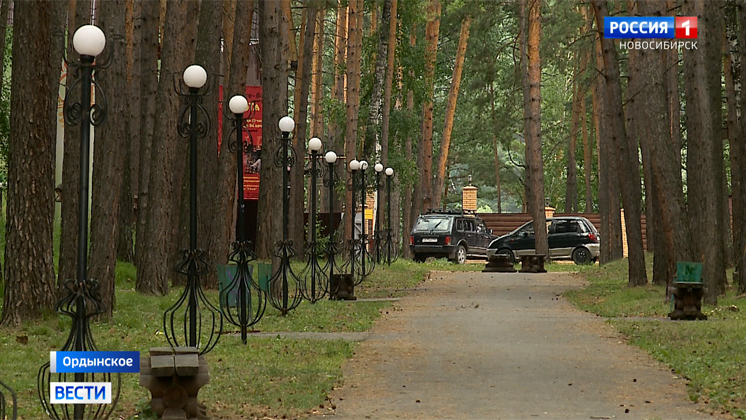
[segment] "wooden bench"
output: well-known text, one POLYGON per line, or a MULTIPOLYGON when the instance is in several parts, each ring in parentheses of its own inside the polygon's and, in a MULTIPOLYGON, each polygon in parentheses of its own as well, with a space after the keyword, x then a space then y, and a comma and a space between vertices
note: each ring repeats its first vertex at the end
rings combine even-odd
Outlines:
POLYGON ((485 267, 481 272, 510 272, 514 273, 516 271, 510 257, 506 255, 494 255, 489 257, 485 267))
POLYGON ((521 261, 521 267, 520 272, 525 273, 547 273, 546 269, 544 268, 544 264, 546 259, 546 255, 542 254, 537 254, 533 255, 525 255, 520 257, 521 261))

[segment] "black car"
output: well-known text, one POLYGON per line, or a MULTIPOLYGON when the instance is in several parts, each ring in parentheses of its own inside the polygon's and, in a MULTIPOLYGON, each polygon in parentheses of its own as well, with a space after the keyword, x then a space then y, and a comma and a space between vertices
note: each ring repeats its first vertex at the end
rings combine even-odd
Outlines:
MULTIPOLYGON (((548 236, 549 254, 549 259, 571 259, 577 264, 590 264, 596 261, 600 252, 600 242, 598 232, 593 224, 587 219, 583 217, 559 217, 546 219, 548 236)), ((533 222, 527 222, 516 230, 493 241, 488 248, 487 255, 507 255, 514 263, 517 257, 535 254, 535 243, 533 222)))
POLYGON ((486 257, 486 251, 490 243, 496 238, 489 229, 487 229, 482 219, 474 215, 466 213, 432 213, 419 216, 410 234, 410 249, 414 256, 414 261, 423 262, 427 257, 447 258, 456 263, 463 264, 469 256, 486 257))

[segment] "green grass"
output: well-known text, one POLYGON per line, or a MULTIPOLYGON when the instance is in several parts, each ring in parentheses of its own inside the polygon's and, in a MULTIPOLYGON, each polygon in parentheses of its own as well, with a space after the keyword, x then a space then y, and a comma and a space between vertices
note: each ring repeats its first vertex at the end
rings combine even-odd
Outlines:
MULTIPOLYGON (((312 340, 252 337, 248 345, 243 345, 237 335, 223 335, 214 350, 208 355, 211 381, 200 393, 200 400, 208 404, 211 415, 222 418, 277 416, 294 417, 325 404, 327 393, 343 382, 341 366, 352 355, 355 343, 338 340, 312 340)), ((0 328, 0 372, 4 381, 16 389, 19 399, 19 415, 25 419, 44 418, 37 394, 36 375, 39 368, 48 358, 50 350, 58 350, 66 340, 71 321, 53 313, 43 319, 27 323, 16 329, 0 328)), ((116 308, 112 322, 97 322, 91 327, 99 350, 138 350, 146 357, 148 348, 167 345, 162 330, 162 313, 173 304, 183 289, 176 288, 166 297, 143 296, 134 291, 136 268, 130 264, 119 262, 116 269, 116 308)), ((298 308, 283 318, 276 309, 268 306, 264 317, 254 328, 266 332, 310 331, 315 332, 355 332, 368 330, 391 302, 383 301, 322 301, 312 304, 304 301, 298 308)), ((356 291, 358 298, 381 297, 398 294, 417 285, 432 270, 463 268, 440 262, 417 264, 406 261, 397 261, 390 266, 380 265, 356 291)), ((149 392, 138 386, 138 374, 123 374, 121 397, 115 416, 125 418, 147 418, 152 415, 148 410, 149 392)), ((206 291, 209 300, 218 302, 218 291, 206 291)), ((229 323, 224 330, 237 331, 229 323)))
MULTIPOLYGON (((581 290, 570 291, 565 294, 569 300, 582 309, 611 319, 608 321, 629 338, 630 342, 637 345, 668 366, 678 375, 687 379, 690 400, 710 403, 710 408, 730 412, 740 418, 746 418, 746 352, 746 329, 744 325, 746 302, 736 299, 733 291, 718 299, 719 307, 703 305, 703 312, 709 316, 709 321, 668 321, 666 317, 670 309, 670 303, 665 301, 665 287, 652 285, 631 288, 627 286, 627 260, 620 260, 601 266, 580 267, 577 271, 589 281, 588 286, 581 290)), ((652 256, 648 255, 647 261, 652 264, 652 256)))

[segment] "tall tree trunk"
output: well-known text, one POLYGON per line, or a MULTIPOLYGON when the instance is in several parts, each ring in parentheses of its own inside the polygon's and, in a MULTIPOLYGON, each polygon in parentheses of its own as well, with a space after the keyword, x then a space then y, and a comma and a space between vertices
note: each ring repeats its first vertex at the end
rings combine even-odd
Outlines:
MULTIPOLYGON (((122 58, 113 60, 111 66, 104 71, 96 72, 97 79, 108 98, 108 115, 106 123, 96 130, 99 135, 94 148, 93 167, 90 233, 90 256, 89 277, 98 280, 100 285, 100 294, 104 318, 112 319, 115 302, 115 278, 117 243, 115 239, 119 237, 119 212, 123 179, 121 175, 124 163, 120 157, 124 146, 125 136, 124 128, 126 124, 125 107, 128 100, 125 87, 127 63, 122 58)), ((101 4, 99 11, 101 27, 106 34, 123 34, 125 30, 125 7, 124 0, 107 0, 101 4)), ((124 48, 122 40, 109 38, 109 46, 119 52, 124 48)))
POLYGON ((585 97, 580 101, 580 113, 581 123, 580 121, 582 135, 584 159, 585 193, 585 202, 584 213, 593 213, 593 198, 591 178, 592 178, 593 160, 593 150, 589 139, 587 123, 587 117, 586 100, 585 97))
POLYGON ((425 30, 425 37, 426 43, 424 81, 427 90, 423 107, 422 134, 421 148, 417 152, 422 154, 422 163, 420 175, 421 209, 425 211, 433 208, 432 183, 433 124, 433 111, 435 71, 439 33, 441 9, 440 0, 429 0, 427 11, 427 22, 425 30))
POLYGON ((271 258, 276 242, 282 239, 282 219, 276 215, 282 214, 282 192, 275 187, 281 183, 282 169, 272 163, 272 155, 279 145, 280 132, 278 125, 279 119, 287 114, 287 63, 284 51, 288 41, 285 34, 288 29, 288 20, 283 17, 281 0, 258 1, 260 40, 260 55, 262 59, 262 83, 264 94, 263 99, 263 117, 262 124, 263 144, 262 148, 266 153, 264 159, 268 159, 261 167, 261 177, 259 201, 262 205, 259 210, 258 243, 258 258, 271 258))
MULTIPOLYGON (((404 195, 404 203, 403 208, 404 212, 403 223, 404 229, 403 233, 402 254, 405 258, 412 258, 412 253, 408 245, 410 241, 408 237, 413 225, 415 218, 419 212, 419 205, 417 204, 417 192, 420 188, 416 185, 415 188, 405 188, 404 195)), ((404 153, 406 161, 411 162, 413 158, 413 142, 411 134, 408 134, 405 140, 404 153)), ((413 89, 409 88, 406 93, 407 102, 406 107, 408 114, 411 115, 414 108, 414 96, 413 89)), ((416 30, 413 29, 410 33, 410 45, 414 47, 416 44, 416 30)), ((410 70, 410 75, 413 75, 413 70, 410 70)))
POLYGON ((143 251, 146 241, 148 204, 152 148, 155 124, 156 102, 159 74, 159 59, 160 43, 159 26, 160 12, 159 3, 154 1, 138 0, 141 4, 141 39, 139 52, 140 58, 140 100, 139 135, 140 146, 139 167, 139 183, 136 200, 137 212, 137 217, 135 251, 135 261, 138 268, 144 264, 146 257, 143 251))
MULTIPOLYGON (((622 106, 622 97, 617 55, 613 40, 602 38, 606 86, 607 90, 606 114, 611 124, 611 135, 615 151, 618 155, 620 184, 623 198, 628 251, 629 277, 628 286, 639 286, 647 284, 647 278, 641 226, 641 193, 639 163, 637 147, 637 139, 628 139, 624 122, 624 112, 622 106)), ((592 0, 598 27, 603 26, 603 19, 607 14, 605 1, 592 0)))
POLYGON ((746 179, 742 173, 746 165, 746 143, 742 137, 746 129, 746 118, 742 115, 738 117, 737 111, 746 109, 746 97, 743 93, 743 84, 746 80, 746 72, 742 71, 743 57, 746 53, 746 3, 740 1, 735 4, 738 11, 738 20, 732 24, 733 15, 726 15, 728 20, 728 36, 730 48, 729 54, 726 54, 725 67, 726 96, 728 103, 728 135, 730 142, 732 194, 732 208, 735 266, 734 281, 738 286, 738 293, 743 294, 746 290, 746 239, 744 235, 746 231, 746 179), (738 29, 737 39, 733 40, 734 34, 731 33, 735 25, 738 29))
POLYGON ((133 210, 135 192, 138 191, 139 149, 139 141, 132 141, 139 136, 139 128, 132 122, 139 121, 140 113, 140 56, 139 52, 141 38, 140 1, 128 0, 124 3, 126 8, 125 22, 126 26, 126 82, 127 100, 125 106, 127 122, 124 127, 125 133, 123 141, 120 145, 123 154, 122 171, 122 186, 120 190, 118 233, 116 248, 116 259, 134 264, 134 248, 133 237, 135 220, 133 210))
POLYGON ((717 296, 725 291, 725 259, 722 237, 724 231, 722 216, 722 198, 724 194, 721 176, 723 168, 721 97, 720 66, 714 63, 721 63, 722 40, 724 30, 721 7, 725 2, 718 1, 688 0, 683 3, 687 16, 698 16, 707 24, 699 28, 698 37, 701 49, 684 51, 684 59, 688 144, 687 153, 688 207, 693 238, 699 239, 693 242, 696 261, 704 263, 702 275, 706 285, 704 303, 717 305, 717 296))
POLYGON ((535 250, 536 254, 548 255, 548 233, 546 229, 546 224, 543 176, 543 161, 541 139, 541 66, 539 51, 539 46, 541 38, 541 0, 521 0, 521 7, 527 15, 527 27, 523 49, 522 59, 525 63, 523 67, 524 94, 529 93, 524 98, 524 134, 526 145, 527 180, 530 184, 530 194, 527 198, 533 222, 535 235, 535 250))
MULTIPOLYGON (((369 105, 369 118, 366 127, 365 139, 369 141, 373 141, 373 150, 375 155, 371 158, 380 162, 387 162, 382 157, 382 149, 381 138, 382 132, 378 131, 381 126, 382 116, 384 85, 387 80, 387 66, 389 59, 388 53, 389 47, 389 33, 383 29, 390 29, 389 24, 391 20, 392 6, 392 0, 384 0, 382 9, 381 18, 382 21, 381 30, 378 34, 378 46, 373 68, 374 80, 373 88, 369 105)), ((377 7, 373 7, 372 11, 371 32, 374 35, 376 27, 377 7)), ((377 195, 381 191, 376 191, 377 195)))
MULTIPOLYGON (((390 119, 395 60, 396 54, 397 12, 398 0, 388 0, 391 2, 390 9, 390 16, 388 22, 387 56, 385 77, 381 123, 381 162, 386 166, 391 166, 389 162, 390 134, 390 119)), ((392 197, 387 197, 390 202, 392 197)), ((393 204, 399 201, 392 201, 393 204)), ((399 206, 394 206, 397 210, 399 206)), ((399 219, 397 218, 397 225, 399 219)))
POLYGON ((140 293, 160 295, 167 295, 169 286, 168 281, 173 278, 178 244, 174 240, 179 211, 176 198, 181 192, 178 186, 181 179, 176 165, 184 160, 184 153, 179 154, 180 148, 177 142, 182 142, 176 131, 177 118, 184 99, 177 96, 173 89, 173 74, 180 75, 192 59, 191 53, 195 50, 196 26, 189 24, 189 9, 190 5, 188 0, 172 0, 167 3, 167 7, 161 57, 161 72, 156 99, 156 107, 155 124, 151 151, 152 157, 148 193, 153 197, 159 197, 158 206, 153 205, 148 208, 142 263, 138 267, 136 288, 140 293))
POLYGON ((55 302, 55 280, 53 256, 54 173, 55 151, 54 139, 56 130, 56 101, 58 89, 59 60, 49 58, 57 56, 54 46, 55 1, 22 2, 15 2, 14 12, 13 61, 12 68, 8 179, 5 262, 4 271, 5 287, 1 325, 15 327, 26 321, 37 318, 53 309, 55 302))
MULTIPOLYGON (((640 50, 639 59, 642 79, 646 80, 646 94, 641 96, 640 113, 640 140, 647 143, 651 156, 652 188, 652 199, 655 204, 652 214, 658 223, 658 234, 656 238, 656 257, 663 260, 659 263, 667 265, 665 278, 670 282, 675 278, 676 268, 676 261, 690 261, 692 256, 688 229, 683 228, 687 223, 681 176, 681 169, 678 159, 677 147, 671 140, 669 101, 667 97, 667 82, 669 78, 667 71, 676 71, 672 68, 666 69, 666 65, 661 58, 661 53, 653 50, 640 50)), ((639 2, 640 13, 645 16, 664 16, 668 15, 660 2, 639 2)))
MULTIPOLYGON (((68 293, 64 288, 64 282, 69 279, 76 279, 77 275, 76 270, 78 243, 78 232, 79 220, 78 216, 79 200, 80 148, 80 127, 76 125, 66 125, 64 135, 62 182, 61 227, 58 275, 58 291, 59 297, 63 297, 68 293)), ((90 23, 90 16, 91 4, 90 0, 77 0, 74 4, 75 12, 68 15, 68 27, 73 35, 77 28, 90 23)), ((69 61, 78 60, 78 56, 72 47, 72 41, 68 42, 67 55, 69 61)), ((71 76, 68 72, 68 77, 72 80, 71 76)))
MULTIPOLYGON (((317 14, 315 25, 315 33, 312 66, 311 95, 312 99, 311 104, 311 116, 310 114, 311 125, 310 134, 311 138, 316 137, 321 139, 325 139, 324 132, 324 116, 322 102, 324 89, 322 84, 323 78, 323 67, 324 45, 325 34, 324 33, 324 22, 327 9, 323 8, 317 14)), ((324 213, 329 211, 329 200, 327 188, 321 188, 319 194, 319 212, 324 213)), ((324 154, 328 151, 333 150, 332 145, 327 141, 321 153, 324 154)))
MULTIPOLYGON (((213 267, 220 256, 216 254, 216 249, 211 246, 213 233, 219 230, 215 227, 217 210, 217 194, 230 194, 224 190, 220 191, 214 187, 218 184, 218 146, 217 142, 218 98, 217 92, 202 99, 202 103, 212 123, 206 136, 198 142, 198 171, 197 198, 198 206, 197 217, 198 221, 197 240, 197 248, 206 250, 206 261, 213 267)), ((220 73, 222 15, 220 2, 212 1, 201 2, 197 32, 196 48, 194 62, 205 68, 207 74, 217 78, 220 73)), ((204 288, 218 289, 217 270, 212 270, 200 279, 204 288)), ((184 192, 189 193, 189 172, 185 169, 182 184, 184 192)), ((183 194, 181 207, 188 210, 188 194, 183 194)), ((188 222, 180 226, 183 238, 187 238, 188 222)), ((221 219, 223 223, 230 226, 233 218, 221 219)), ((242 16, 241 19, 251 20, 251 16, 242 16)), ((186 165, 188 158, 181 161, 186 165)), ((224 89, 224 99, 227 93, 224 89)), ((186 278, 180 275, 182 281, 186 278)), ((181 242, 186 245, 188 241, 181 242)))
POLYGON ((453 130, 454 120, 463 67, 472 17, 467 15, 462 21, 459 39, 453 73, 445 111, 445 121, 441 143, 440 154, 433 192, 433 206, 436 208, 441 207, 441 201, 452 132, 453 130))
POLYGON ((579 80, 583 78, 585 72, 586 60, 585 56, 583 56, 573 79, 573 92, 571 126, 567 160, 567 176, 565 204, 565 212, 570 213, 574 213, 578 211, 577 163, 576 159, 577 139, 578 130, 580 115, 580 104, 584 99, 585 92, 579 80))
MULTIPOLYGON (((236 174, 237 168, 236 158, 229 150, 227 145, 235 139, 228 138, 231 129, 226 123, 222 131, 222 144, 218 158, 218 168, 214 199, 216 217, 213 217, 210 247, 212 251, 215 264, 227 264, 229 254, 231 250, 231 239, 235 230, 234 217, 237 194, 243 194, 243 186, 237 184, 236 174)), ((245 94, 246 76, 248 70, 250 57, 250 43, 253 14, 255 1, 239 1, 234 9, 235 17, 235 22, 228 76, 224 81, 224 98, 229 98, 238 94, 245 94)), ((266 157, 265 166, 273 166, 271 155, 271 149, 265 148, 269 139, 268 135, 263 135, 264 149, 270 157, 266 157)), ((257 242, 257 250, 261 252, 268 251, 262 258, 267 258, 272 250, 275 242, 268 243, 269 247, 266 251, 258 247, 264 243, 257 242)), ((260 192, 264 183, 269 182, 262 178, 260 185, 260 192)), ((278 118, 272 125, 277 126, 278 118)), ((264 110, 266 116, 266 104, 264 110)))
MULTIPOLYGON (((308 96, 311 83, 312 64, 316 17, 319 9, 319 3, 314 0, 309 0, 303 13, 304 21, 302 27, 301 41, 298 69, 296 80, 296 99, 294 103, 295 109, 295 134, 293 138, 293 145, 298 156, 305 156, 307 152, 306 141, 306 133, 308 125, 308 96)), ((290 173, 290 199, 291 223, 290 236, 293 241, 298 258, 303 258, 305 254, 305 247, 306 239, 304 233, 304 164, 305 160, 301 160, 298 164, 292 167, 290 173)), ((309 196, 309 202, 318 198, 309 196)))
MULTIPOLYGON (((335 26, 333 70, 334 79, 331 88, 331 98, 333 102, 333 108, 336 112, 332 111, 328 116, 327 147, 343 157, 345 144, 341 132, 341 126, 344 120, 345 111, 346 81, 346 74, 347 28, 348 7, 339 2, 337 6, 335 26)), ((336 165, 335 170, 340 179, 344 179, 346 159, 341 159, 336 165)), ((344 196, 340 198, 340 194, 336 194, 334 198, 334 211, 343 212, 342 203, 346 201, 344 196)))
MULTIPOLYGON (((347 75, 346 121, 345 148, 346 164, 357 156, 356 143, 358 136, 358 118, 360 103, 360 79, 362 46, 358 42, 359 36, 362 32, 361 17, 364 11, 362 0, 350 0, 348 8, 347 75)), ((353 207, 351 190, 347 188, 345 196, 345 238, 351 238, 356 215, 350 213, 353 207)))

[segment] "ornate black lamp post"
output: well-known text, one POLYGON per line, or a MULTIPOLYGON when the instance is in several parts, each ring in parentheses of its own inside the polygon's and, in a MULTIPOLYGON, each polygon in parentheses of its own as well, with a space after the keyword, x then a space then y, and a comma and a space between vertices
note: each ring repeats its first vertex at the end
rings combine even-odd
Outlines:
POLYGON ((282 134, 281 143, 276 151, 274 162, 275 166, 281 168, 283 184, 282 193, 283 215, 283 239, 276 244, 277 248, 275 255, 279 260, 279 266, 269 281, 270 287, 269 300, 271 305, 282 312, 283 316, 300 304, 302 299, 300 280, 291 267, 290 260, 295 254, 292 243, 288 238, 288 220, 290 187, 288 177, 290 169, 295 162, 295 152, 289 144, 290 140, 290 134, 295 126, 293 119, 287 116, 280 120, 279 127, 282 134))
POLYGON ((357 241, 355 233, 356 227, 356 214, 357 210, 356 193, 357 173, 360 168, 360 162, 356 159, 349 161, 351 193, 351 208, 349 212, 349 216, 351 220, 351 235, 348 242, 349 250, 349 260, 343 265, 343 270, 346 270, 349 266, 349 272, 354 278, 358 273, 355 269, 355 262, 357 255, 357 241))
POLYGON ((380 263, 381 255, 382 238, 381 235, 381 202, 380 179, 380 175, 384 168, 380 162, 375 164, 374 168, 376 173, 376 217, 375 215, 376 222, 374 238, 375 254, 375 260, 377 264, 380 263))
POLYGON ((16 420, 18 416, 17 411, 17 398, 15 393, 12 388, 0 381, 0 419, 16 420), (8 403, 7 398, 3 392, 4 389, 9 392, 12 404, 12 412, 8 415, 8 403))
POLYGON ((361 205, 361 224, 360 247, 360 258, 361 262, 355 285, 359 285, 365 278, 371 274, 374 268, 374 261, 367 249, 366 219, 365 214, 367 195, 366 191, 367 187, 365 174, 368 167, 367 161, 360 161, 360 183, 361 205))
POLYGON ((251 153, 253 148, 250 135, 248 143, 243 140, 245 114, 249 108, 246 98, 241 95, 234 95, 229 102, 229 108, 234 116, 232 120, 234 127, 228 138, 232 137, 234 131, 236 135, 236 141, 228 144, 229 151, 236 154, 237 164, 236 178, 238 187, 236 228, 236 240, 232 245, 233 250, 228 259, 236 264, 236 274, 220 292, 220 304, 223 315, 228 322, 241 328, 241 340, 246 345, 248 328, 255 324, 262 318, 266 308, 266 296, 252 276, 250 262, 255 260, 253 245, 246 237, 245 226, 245 201, 243 192, 244 160, 244 153, 251 153))
POLYGON ((334 238, 334 189, 337 175, 334 168, 338 157, 335 152, 330 151, 325 154, 324 158, 328 166, 327 176, 324 180, 324 185, 328 187, 329 201, 329 223, 328 227, 329 231, 327 250, 328 279, 331 283, 334 273, 336 261, 336 257, 337 252, 336 247, 336 242, 334 238))
POLYGON ((391 208, 391 189, 392 179, 394 174, 394 170, 390 167, 385 169, 385 173, 387 177, 387 195, 388 199, 387 206, 387 215, 388 225, 386 242, 387 256, 387 264, 390 266, 393 257, 394 261, 398 254, 392 242, 392 231, 391 208), (392 258, 392 248, 394 254, 392 258))
POLYGON ((218 342, 222 328, 223 321, 221 312, 208 300, 201 287, 199 276, 209 273, 210 267, 204 259, 205 250, 197 249, 197 139, 206 137, 211 123, 208 114, 201 104, 202 97, 212 94, 214 78, 209 78, 203 67, 191 64, 183 73, 183 80, 178 82, 174 75, 174 88, 177 94, 187 98, 187 102, 180 112, 178 122, 178 131, 181 137, 189 138, 190 155, 189 160, 190 190, 190 241, 188 250, 182 250, 182 259, 176 266, 177 271, 187 276, 187 283, 181 296, 174 305, 165 311, 163 321, 164 331, 169 344, 174 347, 185 346, 198 348, 201 355, 209 352, 218 342))
POLYGON ((307 263, 300 275, 302 282, 302 287, 301 291, 303 296, 312 303, 314 303, 323 298, 328 289, 328 279, 318 260, 320 252, 317 246, 316 229, 317 207, 316 209, 317 187, 316 183, 318 174, 317 163, 322 145, 321 140, 315 137, 309 140, 308 147, 310 152, 311 176, 311 191, 308 199, 309 205, 309 217, 308 219, 310 240, 306 248, 307 258, 307 263))
MULTIPOLYGON (((103 51, 106 43, 105 35, 98 27, 91 25, 84 25, 77 30, 73 38, 73 46, 80 56, 80 63, 67 62, 68 74, 72 74, 75 80, 68 86, 63 111, 65 122, 70 126, 80 124, 80 179, 77 279, 65 279, 64 286, 68 294, 57 303, 57 312, 72 317, 72 326, 67 340, 61 351, 93 351, 97 350, 90 328, 90 317, 102 313, 98 281, 87 277, 88 233, 88 209, 90 154, 90 128, 99 126, 105 121, 107 108, 104 94, 93 77, 95 71, 106 68, 111 62, 94 63, 95 58, 103 51), (81 90, 81 102, 74 102, 68 94, 79 86, 81 90), (96 103, 91 105, 91 87, 93 83, 96 95, 96 103)), ((54 374, 54 382, 67 382, 67 373, 50 373, 50 363, 46 362, 40 369, 38 376, 38 391, 41 403, 49 416, 54 419, 105 419, 113 412, 119 398, 121 379, 120 374, 115 374, 114 381, 111 373, 74 373, 74 382, 112 382, 112 405, 92 405, 78 404, 70 405, 49 403, 50 383, 54 374)))

